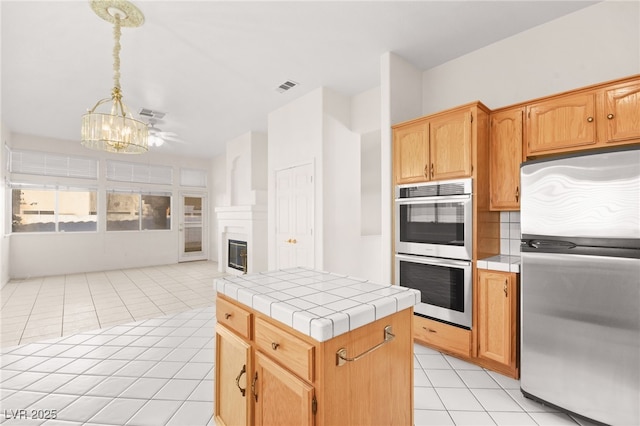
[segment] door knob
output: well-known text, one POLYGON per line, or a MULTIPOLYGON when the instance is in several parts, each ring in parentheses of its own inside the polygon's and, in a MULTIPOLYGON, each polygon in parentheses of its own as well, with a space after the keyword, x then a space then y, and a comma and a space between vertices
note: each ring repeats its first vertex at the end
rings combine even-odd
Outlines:
POLYGON ((297 240, 295 239, 293 239, 289 241, 293 244, 296 244, 297 242, 297 240))

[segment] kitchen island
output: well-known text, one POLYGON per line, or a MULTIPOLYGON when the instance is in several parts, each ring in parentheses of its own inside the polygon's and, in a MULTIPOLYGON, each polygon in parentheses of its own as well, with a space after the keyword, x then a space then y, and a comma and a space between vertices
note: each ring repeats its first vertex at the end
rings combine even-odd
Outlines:
POLYGON ((413 424, 413 339, 412 328, 413 306, 420 301, 420 291, 402 287, 376 284, 360 279, 303 268, 283 270, 223 278, 215 280, 217 294, 216 315, 215 412, 217 424, 296 425, 409 425, 413 424))

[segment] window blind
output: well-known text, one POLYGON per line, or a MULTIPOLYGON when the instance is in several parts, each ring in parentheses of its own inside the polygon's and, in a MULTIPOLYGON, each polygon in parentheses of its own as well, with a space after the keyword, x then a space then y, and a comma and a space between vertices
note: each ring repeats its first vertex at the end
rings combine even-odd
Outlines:
POLYGON ((173 169, 168 166, 158 166, 145 164, 114 161, 107 161, 106 174, 107 180, 125 182, 146 183, 168 185, 173 184, 173 169))
POLYGON ((180 185, 183 186, 207 188, 207 174, 206 170, 196 169, 192 169, 180 168, 180 185))
POLYGON ((97 180, 98 174, 98 160, 85 157, 63 155, 36 151, 10 150, 9 167, 10 173, 18 173, 45 176, 57 176, 90 179, 97 180))

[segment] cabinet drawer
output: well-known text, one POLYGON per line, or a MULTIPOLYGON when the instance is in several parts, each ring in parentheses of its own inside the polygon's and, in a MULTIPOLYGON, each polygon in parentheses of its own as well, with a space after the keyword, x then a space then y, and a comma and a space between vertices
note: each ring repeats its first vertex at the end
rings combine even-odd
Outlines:
POLYGON ((471 355, 471 332, 467 330, 417 316, 414 316, 414 338, 419 341, 432 346, 436 347, 442 351, 462 355, 468 357, 471 355))
POLYGON ((218 323, 222 324, 236 332, 247 339, 251 339, 251 313, 248 311, 240 307, 218 297, 216 304, 216 318, 218 323))
POLYGON ((314 346, 265 321, 258 317, 255 322, 255 342, 258 349, 287 368, 300 377, 311 382, 314 380, 314 346))

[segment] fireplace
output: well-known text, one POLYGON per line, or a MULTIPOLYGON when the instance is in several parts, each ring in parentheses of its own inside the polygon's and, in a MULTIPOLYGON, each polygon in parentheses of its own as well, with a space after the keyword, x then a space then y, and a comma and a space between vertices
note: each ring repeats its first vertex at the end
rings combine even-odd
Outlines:
POLYGON ((228 241, 228 267, 247 273, 247 241, 234 240, 230 239, 228 241))

